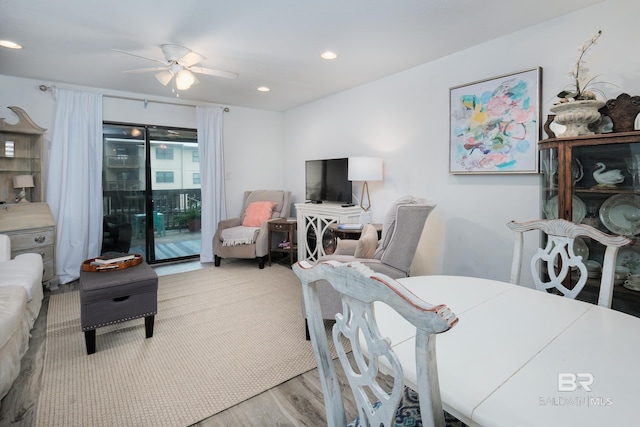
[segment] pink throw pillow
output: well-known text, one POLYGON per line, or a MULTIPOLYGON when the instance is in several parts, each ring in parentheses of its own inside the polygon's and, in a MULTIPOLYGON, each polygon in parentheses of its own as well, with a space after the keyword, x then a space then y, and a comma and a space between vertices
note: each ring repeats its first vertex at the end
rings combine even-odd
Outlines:
POLYGON ((259 227, 263 223, 271 218, 273 210, 276 205, 277 204, 273 202, 264 201, 262 202, 253 202, 249 204, 246 210, 244 219, 242 225, 249 227, 259 227))

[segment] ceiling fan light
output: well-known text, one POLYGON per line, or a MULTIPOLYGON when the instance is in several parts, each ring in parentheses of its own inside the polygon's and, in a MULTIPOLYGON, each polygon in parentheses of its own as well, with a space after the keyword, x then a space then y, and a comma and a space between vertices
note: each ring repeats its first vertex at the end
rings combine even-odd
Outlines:
POLYGON ((157 73, 155 76, 159 82, 165 86, 170 82, 173 77, 173 73, 167 70, 157 73))
POLYGON ((177 73, 175 80, 176 84, 176 88, 179 90, 188 90, 195 81, 195 78, 191 72, 185 69, 183 69, 177 73))

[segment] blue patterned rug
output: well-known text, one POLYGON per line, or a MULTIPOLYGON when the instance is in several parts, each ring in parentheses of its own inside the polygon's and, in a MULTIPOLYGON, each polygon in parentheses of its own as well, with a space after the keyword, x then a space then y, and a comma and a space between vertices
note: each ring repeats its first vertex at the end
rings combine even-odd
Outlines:
MULTIPOLYGON (((405 386, 399 408, 396 412, 395 419, 395 427, 422 427, 423 425, 420 415, 419 402, 419 394, 410 388, 406 387, 405 386)), ((468 427, 464 423, 445 411, 444 410, 445 420, 446 427, 468 427)), ((363 427, 358 416, 354 421, 347 425, 347 427, 363 427)), ((375 407, 379 406, 379 403, 373 406, 375 407)))

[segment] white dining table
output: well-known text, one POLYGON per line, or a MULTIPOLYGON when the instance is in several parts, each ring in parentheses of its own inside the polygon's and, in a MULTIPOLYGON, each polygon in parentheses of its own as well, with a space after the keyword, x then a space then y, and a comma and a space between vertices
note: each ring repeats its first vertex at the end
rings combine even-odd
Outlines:
MULTIPOLYGON (((459 322, 450 330, 436 337, 437 366, 444 409, 471 426, 551 427, 636 425, 640 419, 640 318, 595 305, 503 282, 477 278, 453 276, 417 276, 398 280, 409 290, 430 304, 445 304, 458 316, 459 322)), ((389 338, 403 366, 406 385, 416 388, 414 328, 385 304, 376 301, 375 312, 382 335, 389 338)))

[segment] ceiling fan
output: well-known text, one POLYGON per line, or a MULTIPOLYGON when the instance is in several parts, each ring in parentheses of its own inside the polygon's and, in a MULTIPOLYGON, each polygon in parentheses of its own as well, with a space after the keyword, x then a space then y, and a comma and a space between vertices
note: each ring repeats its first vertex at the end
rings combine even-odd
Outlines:
POLYGON ((129 70, 123 71, 126 73, 138 73, 158 71, 155 76, 159 82, 166 86, 175 76, 175 88, 179 90, 186 90, 199 81, 194 77, 194 73, 234 79, 238 77, 237 73, 195 66, 206 58, 205 57, 185 47, 174 44, 164 44, 160 46, 165 57, 164 61, 117 49, 111 49, 114 51, 156 62, 163 65, 149 68, 129 70))

